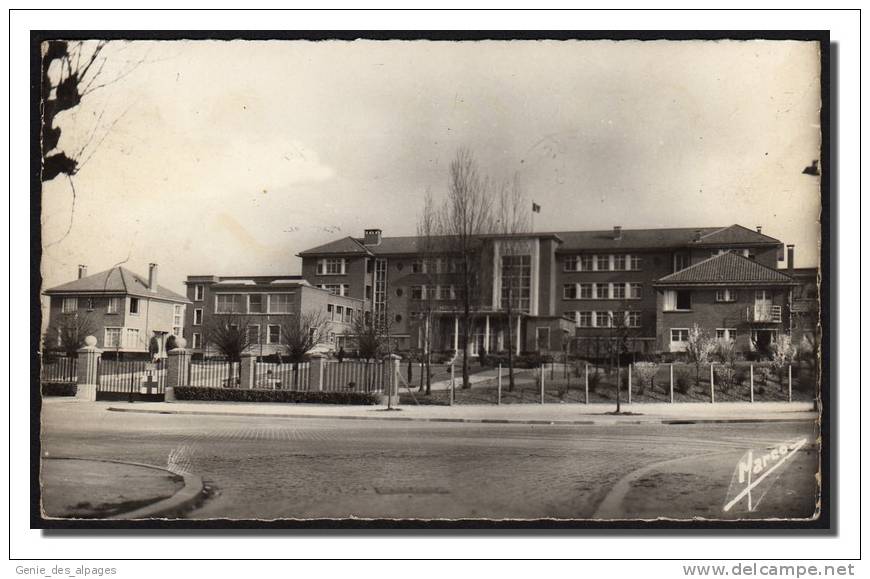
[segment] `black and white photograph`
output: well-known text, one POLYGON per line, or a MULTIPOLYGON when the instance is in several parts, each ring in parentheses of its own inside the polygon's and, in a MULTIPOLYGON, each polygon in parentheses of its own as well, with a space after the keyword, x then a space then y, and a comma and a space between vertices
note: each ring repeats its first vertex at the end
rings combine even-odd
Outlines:
POLYGON ((642 35, 638 34, 458 34, 176 35, 38 33, 32 83, 38 97, 38 257, 33 396, 38 404, 38 507, 41 526, 166 524, 180 529, 214 521, 252 526, 333 525, 580 525, 654 527, 664 524, 816 526, 829 516, 823 462, 828 381, 824 255, 827 32, 642 35))

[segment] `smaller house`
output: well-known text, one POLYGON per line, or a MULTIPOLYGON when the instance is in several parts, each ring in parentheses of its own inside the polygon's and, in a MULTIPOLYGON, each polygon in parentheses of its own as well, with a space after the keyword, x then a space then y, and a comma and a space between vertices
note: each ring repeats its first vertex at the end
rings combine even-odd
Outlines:
POLYGON ((61 349, 70 347, 65 343, 81 341, 88 335, 94 335, 100 348, 107 354, 114 353, 146 357, 154 353, 164 356, 169 335, 182 336, 188 299, 158 284, 158 265, 151 263, 149 267, 149 274, 146 278, 120 266, 88 276, 86 266, 80 264, 76 280, 43 291, 50 301, 48 331, 45 342, 47 347, 61 349))
POLYGON ((796 285, 791 276, 734 252, 726 252, 709 258, 659 279, 653 284, 657 293, 656 318, 657 322, 658 350, 664 352, 680 352, 685 350, 689 331, 696 324, 715 338, 733 340, 738 352, 766 351, 779 333, 789 331, 788 306, 792 288, 796 285))

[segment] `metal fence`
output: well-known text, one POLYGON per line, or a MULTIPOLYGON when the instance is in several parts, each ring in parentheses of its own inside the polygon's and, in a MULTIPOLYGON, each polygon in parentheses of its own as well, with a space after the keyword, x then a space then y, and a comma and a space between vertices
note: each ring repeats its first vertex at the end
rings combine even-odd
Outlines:
POLYGON ((40 369, 40 383, 55 382, 69 383, 77 381, 77 358, 71 358, 61 357, 49 361, 41 360, 40 369))
POLYGON ((388 383, 390 362, 374 361, 369 362, 358 360, 340 362, 329 361, 324 364, 323 390, 328 391, 339 391, 380 392, 384 390, 388 383))
POLYGON ((148 395, 162 395, 165 391, 167 368, 167 359, 162 359, 157 362, 152 362, 145 360, 101 360, 98 365, 97 376, 97 393, 124 394, 131 396, 148 395))
POLYGON ((190 367, 189 386, 220 388, 235 388, 239 387, 240 381, 240 363, 226 360, 200 360, 191 362, 190 367))
POLYGON ((311 370, 310 363, 268 363, 258 362, 254 366, 253 389, 262 389, 305 391, 310 390, 311 378, 310 380, 311 370))

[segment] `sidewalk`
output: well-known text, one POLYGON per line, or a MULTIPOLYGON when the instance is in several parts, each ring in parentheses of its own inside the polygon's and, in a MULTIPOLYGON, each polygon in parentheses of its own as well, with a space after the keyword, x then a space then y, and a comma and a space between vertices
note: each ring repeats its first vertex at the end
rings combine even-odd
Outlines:
POLYGON ((810 402, 781 402, 749 403, 745 402, 653 404, 622 404, 622 411, 633 414, 613 415, 615 404, 535 404, 438 406, 434 405, 403 405, 397 411, 387 411, 384 406, 353 406, 265 403, 205 402, 181 401, 170 403, 145 402, 126 405, 117 403, 101 403, 108 411, 172 414, 247 416, 259 416, 281 418, 302 418, 454 422, 548 424, 676 423, 697 422, 812 421, 818 418, 810 402))
POLYGON ((157 466, 117 461, 43 456, 40 480, 43 488, 42 497, 42 509, 46 518, 115 519, 138 519, 172 515, 181 511, 198 500, 203 488, 201 478, 188 473, 175 473, 157 466))

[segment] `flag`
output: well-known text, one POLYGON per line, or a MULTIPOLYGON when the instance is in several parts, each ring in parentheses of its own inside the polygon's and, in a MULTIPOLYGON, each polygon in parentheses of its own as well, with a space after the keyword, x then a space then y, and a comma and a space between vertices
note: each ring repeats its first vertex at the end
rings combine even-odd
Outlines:
POLYGON ((540 213, 542 207, 534 202, 532 204, 532 211, 535 213, 540 213))

